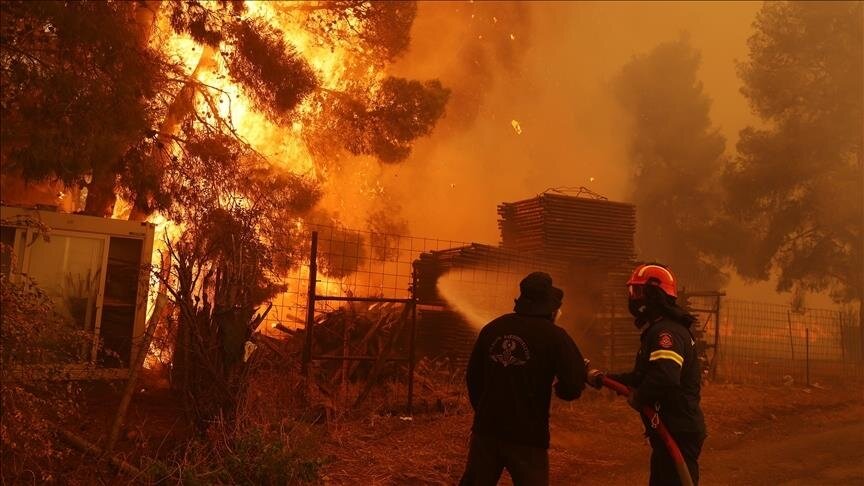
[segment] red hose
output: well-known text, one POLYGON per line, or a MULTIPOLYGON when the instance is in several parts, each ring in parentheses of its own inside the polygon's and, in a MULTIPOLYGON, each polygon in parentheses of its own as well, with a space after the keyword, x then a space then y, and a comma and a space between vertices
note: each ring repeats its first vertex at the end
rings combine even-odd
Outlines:
MULTIPOLYGON (((661 420, 658 412, 651 405, 643 405, 642 412, 647 419, 649 424, 657 433, 664 443, 675 464, 682 486, 693 486, 692 479, 683 456, 679 448, 670 433, 661 420)), ((624 396, 629 396, 631 392, 630 388, 623 384, 605 376, 602 376, 602 385, 614 391, 619 395, 624 396)))

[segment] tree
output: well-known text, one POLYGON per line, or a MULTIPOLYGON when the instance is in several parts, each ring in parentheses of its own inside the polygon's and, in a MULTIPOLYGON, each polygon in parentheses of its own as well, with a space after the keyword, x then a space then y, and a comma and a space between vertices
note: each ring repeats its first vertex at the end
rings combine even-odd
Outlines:
MULTIPOLYGON (((403 161, 417 137, 428 134, 443 113, 448 91, 436 80, 422 82, 384 76, 383 66, 406 49, 416 9, 414 2, 256 3, 193 0, 181 2, 0 2, 0 75, 2 79, 2 156, 4 173, 12 166, 31 181, 55 178, 88 189, 87 214, 111 215, 116 195, 131 204, 130 218, 144 219, 156 211, 174 223, 177 231, 165 237, 159 289, 172 294, 178 338, 173 369, 192 413, 203 420, 231 407, 241 385, 243 345, 261 319, 258 309, 282 289, 280 275, 297 264, 297 223, 318 218, 321 180, 291 170, 293 156, 253 146, 234 118, 239 111, 255 114, 267 130, 308 143, 324 139, 331 141, 312 162, 320 167, 337 151, 373 155, 383 162, 403 161), (323 56, 321 45, 340 52, 332 73, 317 67, 312 53, 323 56), (334 100, 343 100, 350 110, 329 109, 334 100)), ((321 268, 332 273, 354 271, 331 258, 321 268)), ((344 232, 346 243, 355 235, 344 232)))
POLYGON ((275 170, 259 155, 229 135, 190 131, 184 146, 185 153, 166 172, 167 190, 174 195, 174 203, 166 213, 173 221, 183 221, 184 231, 178 235, 165 237, 163 263, 167 271, 159 273, 164 287, 178 307, 172 385, 183 392, 187 412, 201 425, 218 413, 230 414, 236 404, 235 400, 245 384, 243 360, 244 346, 266 314, 258 312, 260 306, 285 289, 278 274, 279 267, 278 256, 284 250, 282 237, 287 227, 310 211, 320 196, 317 186, 311 181, 275 170))
MULTIPOLYGON (((303 140, 317 141, 316 127, 349 127, 362 144, 349 150, 355 154, 374 154, 386 163, 404 159, 414 139, 428 133, 442 114, 447 92, 435 81, 384 80, 379 69, 406 49, 416 9, 414 2, 262 3, 251 11, 243 1, 189 2, 3 2, 0 70, 3 78, 3 117, 6 122, 2 133, 4 172, 14 169, 27 180, 61 179, 65 184, 87 188, 87 214, 111 215, 116 194, 133 203, 131 217, 142 220, 154 211, 168 211, 173 198, 164 179, 184 153, 190 131, 222 132, 246 144, 234 123, 231 106, 235 86, 250 101, 251 109, 265 116, 276 128, 290 129, 302 114, 303 140), (346 49, 344 81, 335 86, 322 84, 322 75, 292 43, 299 35, 313 39, 312 45, 346 49), (177 60, 170 41, 175 38, 192 39, 198 58, 191 68, 177 60), (351 110, 326 110, 324 102, 336 98, 352 100, 351 110), (327 117, 348 118, 344 120, 320 120, 327 117)), ((334 151, 312 151, 325 157, 324 164, 334 151)))
POLYGON ((317 3, 313 5, 296 7, 292 5, 286 7, 304 9, 310 12, 304 23, 305 27, 332 45, 343 45, 364 54, 369 54, 380 61, 394 59, 406 50, 410 42, 410 32, 417 10, 416 2, 412 1, 393 0, 384 2, 371 2, 367 0, 336 0, 317 3), (361 42, 350 43, 346 42, 353 37, 350 33, 355 33, 361 42))
POLYGON ((98 2, 3 2, 0 6, 0 80, 2 84, 2 153, 5 172, 13 172, 29 180, 56 178, 69 185, 79 185, 89 190, 89 206, 103 209, 113 204, 114 179, 119 160, 129 147, 138 142, 155 122, 159 113, 150 105, 167 81, 164 76, 171 68, 157 52, 139 47, 140 27, 136 20, 134 4, 125 2, 102 3, 98 2))
POLYGON ((637 244, 641 258, 654 259, 668 264, 693 285, 718 287, 723 279, 719 268, 709 260, 703 248, 710 237, 710 227, 719 196, 713 188, 716 176, 724 160, 725 138, 711 125, 709 110, 711 101, 696 78, 701 56, 684 36, 678 40, 661 44, 647 54, 635 57, 623 67, 614 84, 617 97, 632 122, 629 152, 635 171, 632 183, 632 199, 638 209, 637 244))
MULTIPOLYGON (((57 422, 80 420, 80 387, 73 382, 67 382, 68 374, 64 370, 64 364, 81 363, 80 351, 93 343, 94 336, 80 329, 67 317, 56 312, 52 299, 25 275, 13 281, 3 274, 0 278, 0 305, 4 311, 0 315, 0 367, 2 375, 0 390, 0 446, 2 450, 2 467, 0 471, 0 481, 14 483, 37 477, 50 482, 52 469, 68 458, 68 453, 56 440, 57 422), (40 365, 39 371, 35 372, 21 365, 40 365)), ((7 252, 12 250, 0 243, 0 251, 7 252)), ((47 238, 49 234, 43 233, 41 237, 47 238)))
POLYGON ((289 117, 304 98, 318 87, 318 82, 313 71, 305 61, 294 49, 286 45, 281 31, 266 24, 260 19, 247 19, 237 23, 233 28, 234 50, 227 54, 228 70, 233 80, 243 86, 255 102, 256 108, 278 123, 282 117, 289 117))
POLYGON ((322 100, 325 116, 320 118, 318 127, 311 142, 321 154, 332 153, 334 148, 343 148, 354 155, 374 155, 383 163, 396 163, 405 160, 410 154, 412 143, 416 138, 429 134, 439 118, 443 115, 449 92, 437 79, 423 83, 402 78, 387 77, 370 93, 358 93, 354 96, 347 93, 324 93, 322 100))
POLYGON ((864 174, 862 152, 862 53, 862 3, 856 2, 772 2, 764 4, 755 21, 755 32, 749 39, 749 58, 738 67, 743 84, 742 92, 764 124, 760 127, 747 127, 741 131, 737 158, 722 179, 729 194, 728 206, 730 218, 738 234, 733 238, 749 242, 731 253, 733 262, 742 276, 766 280, 774 269, 779 273, 778 290, 786 291, 795 288, 816 291, 828 290, 837 302, 861 301, 864 296, 864 269, 862 233, 864 222, 864 174))

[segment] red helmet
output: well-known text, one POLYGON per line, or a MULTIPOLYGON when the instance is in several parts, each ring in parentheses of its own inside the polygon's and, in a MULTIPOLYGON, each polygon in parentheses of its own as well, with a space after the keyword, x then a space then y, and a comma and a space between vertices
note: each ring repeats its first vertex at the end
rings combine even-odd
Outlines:
POLYGON ((640 291, 633 287, 651 284, 658 286, 670 297, 677 298, 677 287, 675 279, 670 270, 664 266, 654 263, 642 264, 636 267, 627 283, 631 297, 635 297, 634 293, 640 291))

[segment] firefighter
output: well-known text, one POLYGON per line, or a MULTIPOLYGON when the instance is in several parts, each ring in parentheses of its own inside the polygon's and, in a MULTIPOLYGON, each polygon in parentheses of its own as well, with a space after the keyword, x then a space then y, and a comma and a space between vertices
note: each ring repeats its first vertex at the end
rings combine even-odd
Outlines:
MULTIPOLYGON (((638 412, 647 404, 653 406, 681 450, 694 485, 698 484, 699 475, 698 460, 706 434, 704 418, 700 405, 701 373, 691 328, 696 319, 677 305, 676 281, 669 269, 661 264, 652 263, 637 266, 628 282, 629 310, 635 318, 635 324, 641 331, 641 343, 632 372, 608 376, 632 388, 627 402, 638 412)), ((674 462, 665 445, 643 415, 643 421, 652 450, 649 486, 681 485, 674 462)), ((603 373, 592 369, 587 379, 591 387, 600 388, 603 373)))
POLYGON ((584 388, 586 375, 585 365, 579 349, 564 329, 554 324, 564 293, 553 285, 552 277, 545 273, 536 272, 528 275, 520 282, 520 295, 515 301, 514 313, 504 315, 492 321, 482 329, 476 341, 467 369, 467 384, 470 402, 475 412, 466 469, 460 482, 461 486, 496 485, 505 467, 516 485, 548 485, 549 411, 553 387, 558 398, 569 401, 579 398, 584 388))

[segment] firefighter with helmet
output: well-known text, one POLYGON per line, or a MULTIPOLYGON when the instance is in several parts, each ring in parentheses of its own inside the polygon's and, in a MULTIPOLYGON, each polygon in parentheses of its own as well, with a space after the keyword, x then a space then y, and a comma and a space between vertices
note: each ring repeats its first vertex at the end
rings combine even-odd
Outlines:
MULTIPOLYGON (((666 266, 654 263, 638 265, 628 281, 629 309, 635 320, 635 324, 641 331, 641 343, 632 373, 610 374, 609 377, 632 388, 627 402, 639 412, 646 404, 655 408, 680 449, 694 484, 699 484, 698 460, 706 434, 704 418, 700 405, 701 383, 701 372, 691 328, 696 319, 676 304, 677 291, 675 278, 666 266)), ((647 435, 652 448, 649 486, 677 485, 681 484, 673 459, 660 438, 643 416, 647 435)), ((601 388, 603 373, 598 370, 589 370, 587 382, 596 388, 601 388)))

